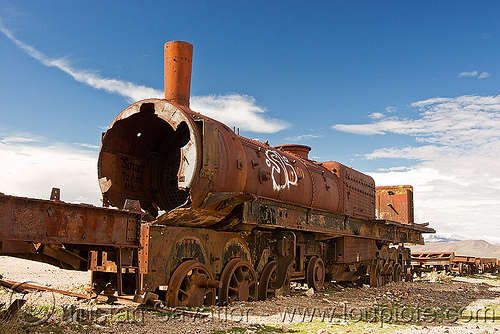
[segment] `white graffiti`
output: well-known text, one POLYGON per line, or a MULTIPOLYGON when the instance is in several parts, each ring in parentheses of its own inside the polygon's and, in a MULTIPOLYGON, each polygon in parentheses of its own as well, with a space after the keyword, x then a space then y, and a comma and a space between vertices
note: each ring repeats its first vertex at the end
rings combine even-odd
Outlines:
POLYGON ((271 150, 267 150, 265 154, 266 154, 266 165, 271 168, 271 176, 273 183, 274 189, 279 191, 292 185, 296 186, 298 181, 298 177, 296 172, 294 168, 286 157, 275 151, 271 150))

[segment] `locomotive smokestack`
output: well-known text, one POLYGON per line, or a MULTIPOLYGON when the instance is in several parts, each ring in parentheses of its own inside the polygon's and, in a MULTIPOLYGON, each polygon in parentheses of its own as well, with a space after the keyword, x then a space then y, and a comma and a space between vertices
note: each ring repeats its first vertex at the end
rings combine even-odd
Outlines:
POLYGON ((166 43, 164 57, 165 65, 165 99, 169 102, 184 106, 189 107, 192 61, 193 47, 191 43, 180 41, 172 41, 166 43))

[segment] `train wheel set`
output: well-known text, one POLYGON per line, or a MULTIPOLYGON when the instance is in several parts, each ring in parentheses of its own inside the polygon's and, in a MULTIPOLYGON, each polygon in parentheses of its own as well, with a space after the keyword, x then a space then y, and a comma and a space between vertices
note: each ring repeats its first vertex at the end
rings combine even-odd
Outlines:
MULTIPOLYGON (((254 271, 255 264, 238 257, 232 258, 224 265, 222 271, 218 273, 211 270, 209 266, 196 260, 187 260, 179 264, 168 281, 166 294, 164 299, 167 305, 172 307, 187 306, 193 307, 215 305, 227 305, 237 301, 249 302, 259 300, 264 300, 281 295, 289 295, 292 281, 296 282, 318 291, 324 289, 326 284, 336 278, 333 272, 328 272, 323 259, 317 255, 309 256, 305 266, 305 271, 301 273, 297 272, 297 262, 290 264, 287 270, 283 283, 278 283, 277 268, 278 261, 270 259, 259 272, 254 271)), ((407 261, 400 263, 395 259, 379 259, 370 264, 367 263, 356 271, 356 277, 351 280, 359 284, 369 284, 375 288, 393 282, 408 281, 412 279, 403 273, 411 270, 407 261)))

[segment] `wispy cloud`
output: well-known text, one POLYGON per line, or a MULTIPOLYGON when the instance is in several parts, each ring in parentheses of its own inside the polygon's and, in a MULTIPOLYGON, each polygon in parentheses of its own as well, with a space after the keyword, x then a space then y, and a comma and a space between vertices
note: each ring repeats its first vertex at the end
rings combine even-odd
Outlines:
POLYGON ((370 135, 385 134, 385 130, 389 123, 385 122, 384 123, 362 124, 336 124, 331 127, 333 129, 339 131, 352 133, 364 135, 370 135))
POLYGON ((458 74, 458 77, 475 77, 479 74, 478 73, 477 71, 474 71, 470 72, 462 72, 458 74))
POLYGON ((458 74, 458 77, 462 78, 463 77, 477 77, 478 79, 482 79, 490 77, 490 74, 487 72, 483 72, 479 73, 478 71, 472 71, 470 72, 462 72, 458 74))
POLYGON ((106 91, 106 92, 120 95, 131 101, 136 101, 141 99, 161 96, 161 92, 145 86, 137 85, 133 83, 109 78, 104 78, 90 71, 77 69, 72 66, 68 59, 64 58, 59 58, 55 59, 47 56, 33 47, 24 43, 16 38, 9 30, 4 27, 0 20, 0 31, 16 45, 27 54, 45 66, 56 68, 66 73, 78 82, 86 84, 94 88, 106 91))
POLYGON ((412 184, 415 188, 415 211, 417 221, 423 222, 428 221, 442 234, 463 239, 486 236, 491 241, 500 240, 500 178, 498 174, 500 163, 498 156, 500 149, 500 95, 494 96, 465 95, 453 98, 435 98, 413 103, 411 106, 419 109, 421 115, 414 119, 394 117, 384 118, 368 124, 334 125, 335 130, 367 135, 385 135, 391 134, 406 135, 415 141, 405 146, 380 148, 364 155, 368 159, 417 159, 419 163, 401 168, 401 166, 379 170, 371 174, 379 185, 400 184, 412 184))
POLYGON ((99 149, 99 146, 91 144, 85 143, 75 143, 73 144, 79 147, 91 149, 99 149))
POLYGON ((455 98, 435 98, 410 104, 413 107, 417 107, 422 111, 418 119, 401 118, 394 116, 367 124, 336 124, 331 127, 339 131, 368 135, 392 133, 412 136, 417 138, 419 142, 424 142, 465 148, 470 146, 487 145, 498 139, 498 134, 500 130, 500 95, 494 96, 465 95, 455 98))
POLYGON ((9 136, 5 137, 0 140, 0 143, 4 144, 23 143, 29 143, 38 142, 38 140, 34 138, 25 137, 21 135, 15 135, 13 136, 9 136))
POLYGON ((490 38, 491 36, 490 34, 486 33, 482 33, 480 36, 481 39, 486 40, 490 38))
POLYGON ((284 138, 288 141, 295 142, 300 142, 304 140, 318 138, 320 137, 317 135, 309 134, 305 134, 307 135, 301 135, 289 137, 284 138))
POLYGON ((478 77, 479 79, 486 78, 490 77, 490 74, 487 72, 482 72, 478 77))
POLYGON ((369 115, 369 117, 373 119, 379 119, 384 117, 385 115, 383 113, 377 112, 375 112, 369 115))
POLYGON ((410 169, 406 166, 396 166, 398 167, 382 168, 378 168, 377 171, 382 172, 400 171, 404 171, 410 169))
MULTIPOLYGON (((223 122, 232 127, 237 127, 243 130, 255 132, 268 133, 272 133, 277 132, 288 127, 290 125, 282 120, 265 117, 265 108, 257 105, 256 100, 252 97, 247 95, 234 94, 220 95, 192 97, 191 102, 192 109, 223 122)), ((163 92, 152 88, 121 80, 105 78, 94 72, 75 68, 67 58, 50 58, 35 48, 19 40, 6 27, 5 29, 0 19, 0 31, 16 45, 27 54, 45 66, 58 69, 68 74, 75 80, 91 87, 124 97, 127 101, 132 102, 148 98, 163 98, 163 92)))

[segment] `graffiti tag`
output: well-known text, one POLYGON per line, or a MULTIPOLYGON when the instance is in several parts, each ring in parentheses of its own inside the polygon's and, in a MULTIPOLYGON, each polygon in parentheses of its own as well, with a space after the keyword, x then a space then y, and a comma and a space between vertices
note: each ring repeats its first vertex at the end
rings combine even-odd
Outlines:
POLYGON ((296 186, 298 181, 298 177, 296 172, 294 168, 286 157, 275 151, 271 150, 267 150, 265 154, 266 156, 266 165, 271 168, 271 176, 273 183, 274 189, 279 191, 292 185, 296 186))
POLYGON ((122 161, 122 173, 124 184, 124 189, 132 192, 136 191, 137 185, 144 185, 144 180, 145 166, 140 164, 134 163, 129 161, 127 157, 119 157, 122 161))

